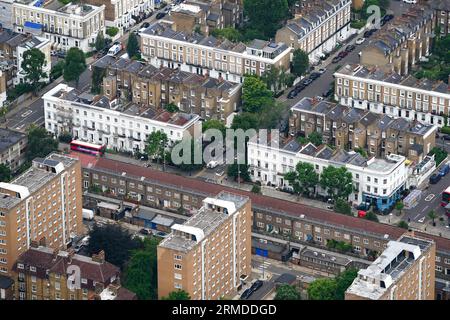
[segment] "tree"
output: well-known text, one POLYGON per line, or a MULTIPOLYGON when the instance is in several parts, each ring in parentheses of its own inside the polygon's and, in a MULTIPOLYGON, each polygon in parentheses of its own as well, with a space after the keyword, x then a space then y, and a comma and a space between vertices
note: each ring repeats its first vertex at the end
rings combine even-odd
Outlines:
POLYGON ((349 268, 343 272, 335 278, 336 284, 335 300, 344 300, 345 298, 345 292, 352 283, 357 276, 358 272, 358 270, 354 268, 349 268))
POLYGON ((58 140, 61 142, 66 143, 70 143, 73 139, 72 134, 69 132, 65 131, 63 132, 58 136, 58 140))
POLYGON ((435 226, 436 225, 435 220, 437 217, 437 215, 435 211, 433 210, 432 210, 428 213, 428 217, 433 220, 432 221, 433 226, 435 226))
POLYGON ((162 297, 162 300, 189 300, 191 299, 190 294, 183 290, 176 290, 178 291, 174 291, 170 292, 168 296, 164 297, 162 297))
POLYGON ((374 212, 370 211, 369 212, 368 211, 364 217, 364 219, 366 219, 372 221, 379 222, 379 220, 377 216, 374 212))
POLYGON ((346 200, 353 191, 352 174, 344 167, 335 167, 331 165, 325 168, 324 168, 320 177, 320 186, 327 191, 328 195, 335 200, 341 198, 346 200))
POLYGON ((216 129, 222 132, 223 137, 225 138, 226 134, 226 128, 223 122, 219 120, 213 119, 209 119, 211 120, 207 120, 202 123, 202 131, 203 133, 210 129, 216 129))
POLYGON ((92 75, 91 88, 91 92, 95 94, 100 94, 102 86, 103 80, 106 74, 106 69, 95 66, 92 66, 92 75))
POLYGON ((344 214, 348 215, 352 215, 351 207, 347 201, 341 198, 337 198, 336 201, 334 209, 335 212, 344 214))
POLYGON ((248 112, 256 113, 260 111, 264 105, 273 103, 273 99, 272 92, 268 89, 266 84, 258 77, 254 76, 246 76, 244 80, 242 91, 243 111, 248 112))
POLYGON ((108 27, 106 30, 106 34, 112 38, 116 35, 118 34, 119 30, 117 27, 108 27))
POLYGON ((319 175, 316 173, 313 165, 309 163, 302 162, 298 162, 294 171, 286 173, 284 177, 289 183, 293 188, 295 193, 299 194, 307 194, 309 197, 311 190, 315 188, 319 181, 319 175))
POLYGON ((239 176, 241 180, 247 181, 251 181, 250 175, 249 172, 249 166, 245 164, 239 164, 241 165, 236 164, 232 164, 227 167, 227 175, 230 177, 234 178, 235 180, 238 179, 238 175, 239 176), (238 174, 238 169, 240 172, 240 174, 238 174))
MULTIPOLYGON (((172 160, 172 158, 170 158, 170 162, 175 166, 181 170, 187 172, 201 169, 203 165, 203 163, 195 163, 195 152, 201 154, 202 150, 201 149, 201 145, 193 139, 190 139, 186 140, 182 140, 180 143, 184 144, 187 143, 190 145, 190 152, 191 156, 187 164, 185 162, 178 164, 174 164, 172 160)), ((183 149, 182 149, 179 155, 181 159, 183 156, 183 149)), ((171 152, 170 157, 172 157, 172 153, 171 152)))
POLYGON ((83 51, 75 47, 73 47, 68 50, 65 60, 65 64, 63 74, 64 80, 68 82, 75 81, 78 87, 79 78, 86 68, 85 55, 83 51))
POLYGON ((395 208, 397 211, 398 209, 400 216, 404 207, 404 203, 400 200, 398 201, 397 201, 395 205, 395 208))
POLYGON ((25 79, 31 84, 34 93, 36 93, 40 85, 41 79, 47 78, 47 74, 43 71, 43 67, 46 65, 45 54, 37 48, 33 48, 28 50, 23 53, 23 59, 21 67, 25 75, 25 79))
POLYGON ((357 148, 355 148, 354 151, 358 153, 362 156, 366 158, 368 157, 366 150, 362 149, 364 148, 359 147, 357 148))
POLYGON ((323 278, 319 278, 310 284, 307 290, 309 299, 312 300, 334 300, 337 288, 337 282, 333 279, 323 278))
POLYGON ((266 38, 273 37, 281 22, 288 17, 289 13, 287 0, 244 0, 243 4, 244 10, 244 14, 249 20, 249 28, 261 31, 266 38))
POLYGON ((128 56, 130 59, 135 56, 139 53, 139 43, 136 34, 133 32, 131 32, 128 38, 128 40, 126 48, 128 55, 128 56))
POLYGON ((33 125, 27 130, 28 144, 25 156, 28 161, 30 161, 37 157, 44 158, 52 152, 58 150, 58 142, 47 132, 45 128, 33 125))
POLYGON ((157 299, 157 246, 160 240, 155 237, 144 239, 143 249, 138 249, 132 252, 131 257, 126 267, 123 278, 123 286, 135 293, 140 300, 153 300, 157 299))
POLYGON ((258 185, 253 185, 251 191, 252 192, 257 194, 261 194, 261 187, 258 185))
POLYGON ((259 128, 259 120, 257 115, 252 113, 246 112, 243 113, 239 115, 237 115, 233 118, 233 122, 231 128, 235 130, 237 129, 241 129, 245 131, 249 129, 255 129, 255 130, 259 128))
POLYGON ((56 65, 52 66, 50 73, 50 77, 53 81, 54 80, 60 77, 63 73, 65 62, 63 61, 59 61, 56 65))
POLYGON ((158 162, 160 158, 161 159, 162 159, 168 142, 168 139, 167 134, 162 131, 153 131, 148 137, 146 141, 146 145, 145 150, 149 157, 156 158, 158 162))
POLYGON ((172 113, 178 112, 179 110, 178 105, 177 107, 174 103, 170 103, 166 105, 165 104, 164 108, 167 112, 172 113))
POLYGON ((98 52, 99 51, 106 47, 106 42, 102 31, 100 31, 97 35, 95 42, 95 48, 98 52))
POLYGON ((308 69, 309 65, 309 60, 308 56, 304 51, 300 49, 296 49, 293 53, 292 67, 291 71, 296 75, 299 77, 306 73, 308 69))
POLYGON ((243 40, 243 36, 237 29, 230 27, 226 27, 228 28, 219 29, 217 28, 212 31, 212 35, 215 37, 220 38, 225 38, 232 42, 238 42, 243 40))
POLYGON ((9 111, 7 106, 2 106, 4 107, 0 107, 0 116, 5 123, 7 120, 6 115, 8 114, 8 110, 9 111))
POLYGON ((404 229, 409 229, 409 227, 408 223, 402 220, 398 222, 397 226, 404 229))
POLYGON ((276 294, 274 300, 301 300, 301 298, 300 294, 295 286, 290 285, 286 284, 281 284, 283 285, 278 286, 276 290, 276 294))
POLYGON ((9 182, 11 179, 11 170, 8 166, 4 164, 0 164, 0 182, 9 182))
POLYGON ((316 146, 318 146, 322 144, 323 142, 322 134, 319 133, 315 131, 308 135, 308 138, 309 142, 310 142, 316 146))
POLYGON ((120 226, 116 224, 109 224, 102 226, 95 224, 91 232, 90 230, 89 237, 90 235, 89 243, 87 247, 87 251, 89 255, 96 254, 102 250, 105 252, 105 260, 119 267, 123 270, 127 261, 130 259, 133 250, 140 249, 143 247, 143 243, 138 238, 132 239, 130 234, 120 226))

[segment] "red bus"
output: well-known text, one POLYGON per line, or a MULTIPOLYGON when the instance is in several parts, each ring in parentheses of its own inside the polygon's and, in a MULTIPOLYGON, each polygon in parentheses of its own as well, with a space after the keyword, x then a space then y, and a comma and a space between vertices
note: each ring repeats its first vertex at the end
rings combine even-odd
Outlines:
POLYGON ((105 146, 89 143, 77 140, 72 140, 70 144, 70 149, 74 151, 81 152, 93 155, 103 155, 105 151, 105 146))
POLYGON ((450 186, 448 187, 447 188, 447 189, 442 192, 442 197, 441 206, 446 207, 450 200, 450 186))

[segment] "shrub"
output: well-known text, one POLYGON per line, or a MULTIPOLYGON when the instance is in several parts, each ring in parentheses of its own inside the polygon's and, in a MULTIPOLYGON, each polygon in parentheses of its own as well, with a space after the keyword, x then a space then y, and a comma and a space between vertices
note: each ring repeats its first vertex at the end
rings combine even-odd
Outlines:
POLYGON ((33 88, 30 84, 26 83, 20 83, 15 86, 7 91, 7 99, 10 101, 12 101, 16 99, 20 96, 33 90, 33 88))
POLYGON ((120 30, 116 27, 108 27, 106 30, 106 34, 111 37, 113 37, 117 35, 119 31, 120 30))
POLYGON ((258 194, 262 193, 261 192, 261 187, 257 185, 253 185, 252 190, 251 188, 251 192, 258 194))
POLYGON ((59 141, 65 143, 70 143, 73 139, 72 135, 68 132, 65 132, 61 133, 58 137, 59 141))
POLYGON ((366 25, 366 21, 364 20, 355 20, 353 21, 352 21, 350 25, 352 29, 353 28, 356 29, 360 29, 364 27, 366 25))
POLYGON ((450 134, 450 127, 446 126, 445 126, 441 128, 440 131, 442 133, 446 134, 450 134))

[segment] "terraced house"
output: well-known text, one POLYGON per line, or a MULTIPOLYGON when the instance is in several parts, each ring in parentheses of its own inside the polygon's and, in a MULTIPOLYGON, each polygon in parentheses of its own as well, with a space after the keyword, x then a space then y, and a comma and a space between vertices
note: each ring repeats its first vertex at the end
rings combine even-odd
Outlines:
POLYGON ((412 76, 402 76, 395 72, 387 72, 381 68, 358 65, 346 65, 340 69, 334 74, 335 80, 335 97, 340 104, 360 109, 369 110, 375 113, 388 115, 395 118, 400 117, 412 121, 417 121, 424 124, 435 125, 439 127, 446 125, 444 122, 445 116, 449 116, 450 98, 450 91, 448 85, 441 81, 434 81, 426 79, 419 80, 412 76))
POLYGON ((201 133, 201 125, 198 115, 180 112, 170 113, 164 110, 157 110, 148 106, 133 103, 127 101, 123 102, 117 97, 109 98, 103 95, 94 95, 88 92, 81 92, 64 84, 60 84, 44 94, 45 128, 56 136, 68 131, 75 137, 83 141, 102 145, 119 150, 133 152, 139 152, 145 150, 145 142, 149 134, 156 131, 162 131, 166 133, 169 145, 182 140, 184 136, 189 135, 195 138, 201 133))
POLYGON ((361 148, 365 149, 369 156, 382 157, 391 154, 400 154, 417 163, 423 160, 435 145, 435 134, 437 127, 433 125, 422 124, 416 121, 409 121, 403 118, 396 118, 386 115, 377 114, 367 110, 351 108, 338 104, 305 97, 290 109, 292 114, 289 120, 289 131, 291 136, 308 136, 313 132, 317 132, 322 135, 324 143, 346 150, 361 148))
POLYGON ((449 1, 443 0, 426 0, 424 4, 429 5, 434 11, 435 9, 436 23, 436 27, 439 27, 441 35, 448 35, 450 32, 450 5, 449 1))
MULTIPOLYGON (((112 160, 94 157, 82 154, 71 154, 81 160, 83 168, 83 188, 87 191, 91 185, 95 184, 100 186, 108 196, 129 201, 135 201, 143 205, 170 210, 190 216, 196 213, 202 204, 202 199, 215 195, 223 191, 234 193, 248 197, 251 201, 253 214, 252 219, 252 238, 257 239, 265 239, 268 243, 277 247, 281 246, 289 251, 299 252, 306 245, 324 248, 329 240, 342 241, 352 245, 352 252, 348 253, 366 259, 378 256, 384 249, 390 240, 397 240, 406 230, 397 227, 340 214, 330 211, 307 206, 297 203, 261 195, 250 192, 210 183, 195 179, 184 177, 112 160), (289 249, 285 244, 289 241, 289 249)), ((442 237, 416 232, 417 236, 433 240, 436 244, 436 288, 445 288, 445 281, 450 281, 450 240, 442 237)), ((262 244, 257 240, 255 249, 262 244)))
POLYGON ((427 7, 420 7, 414 6, 400 16, 395 17, 391 22, 389 22, 371 37, 371 45, 364 47, 361 52, 360 63, 366 66, 374 66, 388 70, 392 70, 403 76, 409 74, 411 67, 431 53, 431 47, 434 28, 435 12, 427 7))
POLYGON ((104 5, 98 6, 83 4, 74 4, 70 3, 65 5, 57 0, 18 0, 12 4, 12 10, 14 31, 24 33, 30 33, 35 35, 44 37, 51 42, 53 50, 61 50, 65 51, 72 47, 77 47, 87 53, 93 49, 88 44, 95 42, 96 36, 100 31, 105 32, 105 28, 104 5))
POLYGON ((132 102, 142 106, 149 106, 158 110, 169 104, 175 104, 181 112, 197 114, 204 119, 217 119, 231 125, 231 115, 240 109, 241 101, 240 102, 242 84, 228 81, 169 68, 157 68, 152 65, 146 65, 140 62, 124 59, 116 59, 110 56, 105 56, 93 64, 93 66, 104 70, 105 74, 103 81, 103 93, 110 100, 118 96, 122 96, 132 102))
POLYGON ((277 31, 275 38, 276 42, 282 42, 295 49, 300 49, 307 53, 311 62, 319 61, 320 57, 334 49, 338 43, 343 41, 350 36, 350 22, 351 0, 330 0, 324 1, 320 0, 310 0, 308 1, 301 1, 301 7, 297 8, 297 13, 294 19, 288 21, 285 26, 277 31))
POLYGON ((187 32, 175 31, 170 23, 156 22, 140 34, 140 45, 143 58, 156 67, 164 66, 202 75, 207 75, 213 78, 222 79, 236 83, 242 83, 245 74, 252 74, 261 75, 273 66, 289 71, 291 50, 288 46, 280 42, 276 43, 268 41, 256 40, 247 45, 242 43, 234 43, 228 40, 220 40, 212 36, 204 36, 194 32, 187 32))
POLYGON ((31 247, 18 258, 14 268, 13 277, 15 281, 15 295, 18 300, 106 300, 112 296, 118 300, 132 300, 136 298, 134 293, 120 286, 120 269, 105 260, 105 255, 103 251, 98 254, 88 257, 76 254, 72 251, 53 250, 37 243, 32 243, 31 247), (79 274, 75 270, 79 270, 79 274))

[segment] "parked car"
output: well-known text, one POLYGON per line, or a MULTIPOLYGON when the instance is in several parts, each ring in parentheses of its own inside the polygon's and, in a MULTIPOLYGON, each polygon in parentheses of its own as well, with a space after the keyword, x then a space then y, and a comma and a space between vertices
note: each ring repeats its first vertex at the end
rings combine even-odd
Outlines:
POLYGON ((66 53, 62 51, 57 51, 56 54, 57 57, 60 58, 65 59, 66 55, 66 53))
POLYGON ((139 233, 143 235, 149 235, 150 233, 147 229, 143 228, 139 230, 139 233))
POLYGON ((382 20, 387 21, 385 22, 392 20, 394 17, 394 15, 390 14, 388 14, 384 16, 382 20))
POLYGON ((350 52, 354 50, 356 47, 355 45, 348 45, 345 50, 346 52, 350 52))
POLYGON ((317 71, 321 74, 322 74, 326 72, 326 68, 321 68, 317 71))
POLYGON ((347 51, 341 51, 338 55, 338 57, 344 58, 345 57, 349 54, 348 53, 347 51))
POLYGON ((442 177, 438 174, 433 174, 429 179, 429 183, 431 184, 435 184, 439 182, 441 178, 442 177))
POLYGON ((144 22, 143 24, 142 22, 141 28, 147 28, 151 25, 150 24, 149 22, 144 22))
POLYGON ((441 177, 445 176, 450 170, 450 166, 448 164, 444 164, 446 165, 443 165, 440 169, 438 173, 441 177))
POLYGON ((156 15, 156 19, 158 20, 163 18, 166 14, 165 12, 160 12, 156 15))
POLYGON ((253 292, 257 291, 257 290, 263 286, 263 281, 261 280, 256 280, 252 285, 250 289, 253 292))
POLYGON ((323 93, 322 96, 326 98, 330 97, 333 93, 334 92, 334 88, 330 88, 330 89, 323 93))
POLYGON ((417 2, 417 0, 403 0, 404 3, 411 4, 416 4, 417 2))
POLYGON ((114 44, 108 51, 107 55, 112 56, 116 56, 121 50, 121 45, 117 44, 114 44))
POLYGON ((337 56, 332 59, 332 63, 336 63, 340 61, 342 58, 338 56, 337 56))
POLYGON ((358 38, 355 43, 359 45, 363 43, 365 40, 365 38, 358 38))
POLYGON ((207 168, 213 169, 214 168, 218 166, 220 164, 216 161, 211 161, 207 164, 207 168))
POLYGON ((367 30, 369 31, 364 32, 363 36, 365 37, 363 38, 369 38, 372 34, 372 30, 367 30))
POLYGON ((326 60, 328 58, 330 54, 328 53, 326 53, 320 56, 320 60, 326 60))
POLYGON ((245 300, 249 298, 253 293, 253 291, 249 288, 247 289, 241 294, 240 299, 241 300, 245 300))
POLYGON ((313 82, 313 80, 309 78, 308 78, 304 80, 303 81, 302 83, 306 86, 307 86, 313 82))
POLYGON ((302 83, 298 83, 295 87, 295 88, 298 92, 297 93, 304 89, 306 86, 302 83))
POLYGON ((78 243, 74 248, 75 253, 79 253, 83 247, 84 247, 82 243, 78 243))
POLYGON ((287 96, 288 99, 292 99, 297 96, 298 93, 296 89, 294 89, 290 91, 287 96))
POLYGON ((443 135, 442 136, 443 139, 448 141, 449 139, 450 141, 450 135, 445 134, 443 135))
POLYGON ((318 72, 314 72, 310 74, 310 79, 314 80, 320 77, 321 75, 322 74, 318 72))

